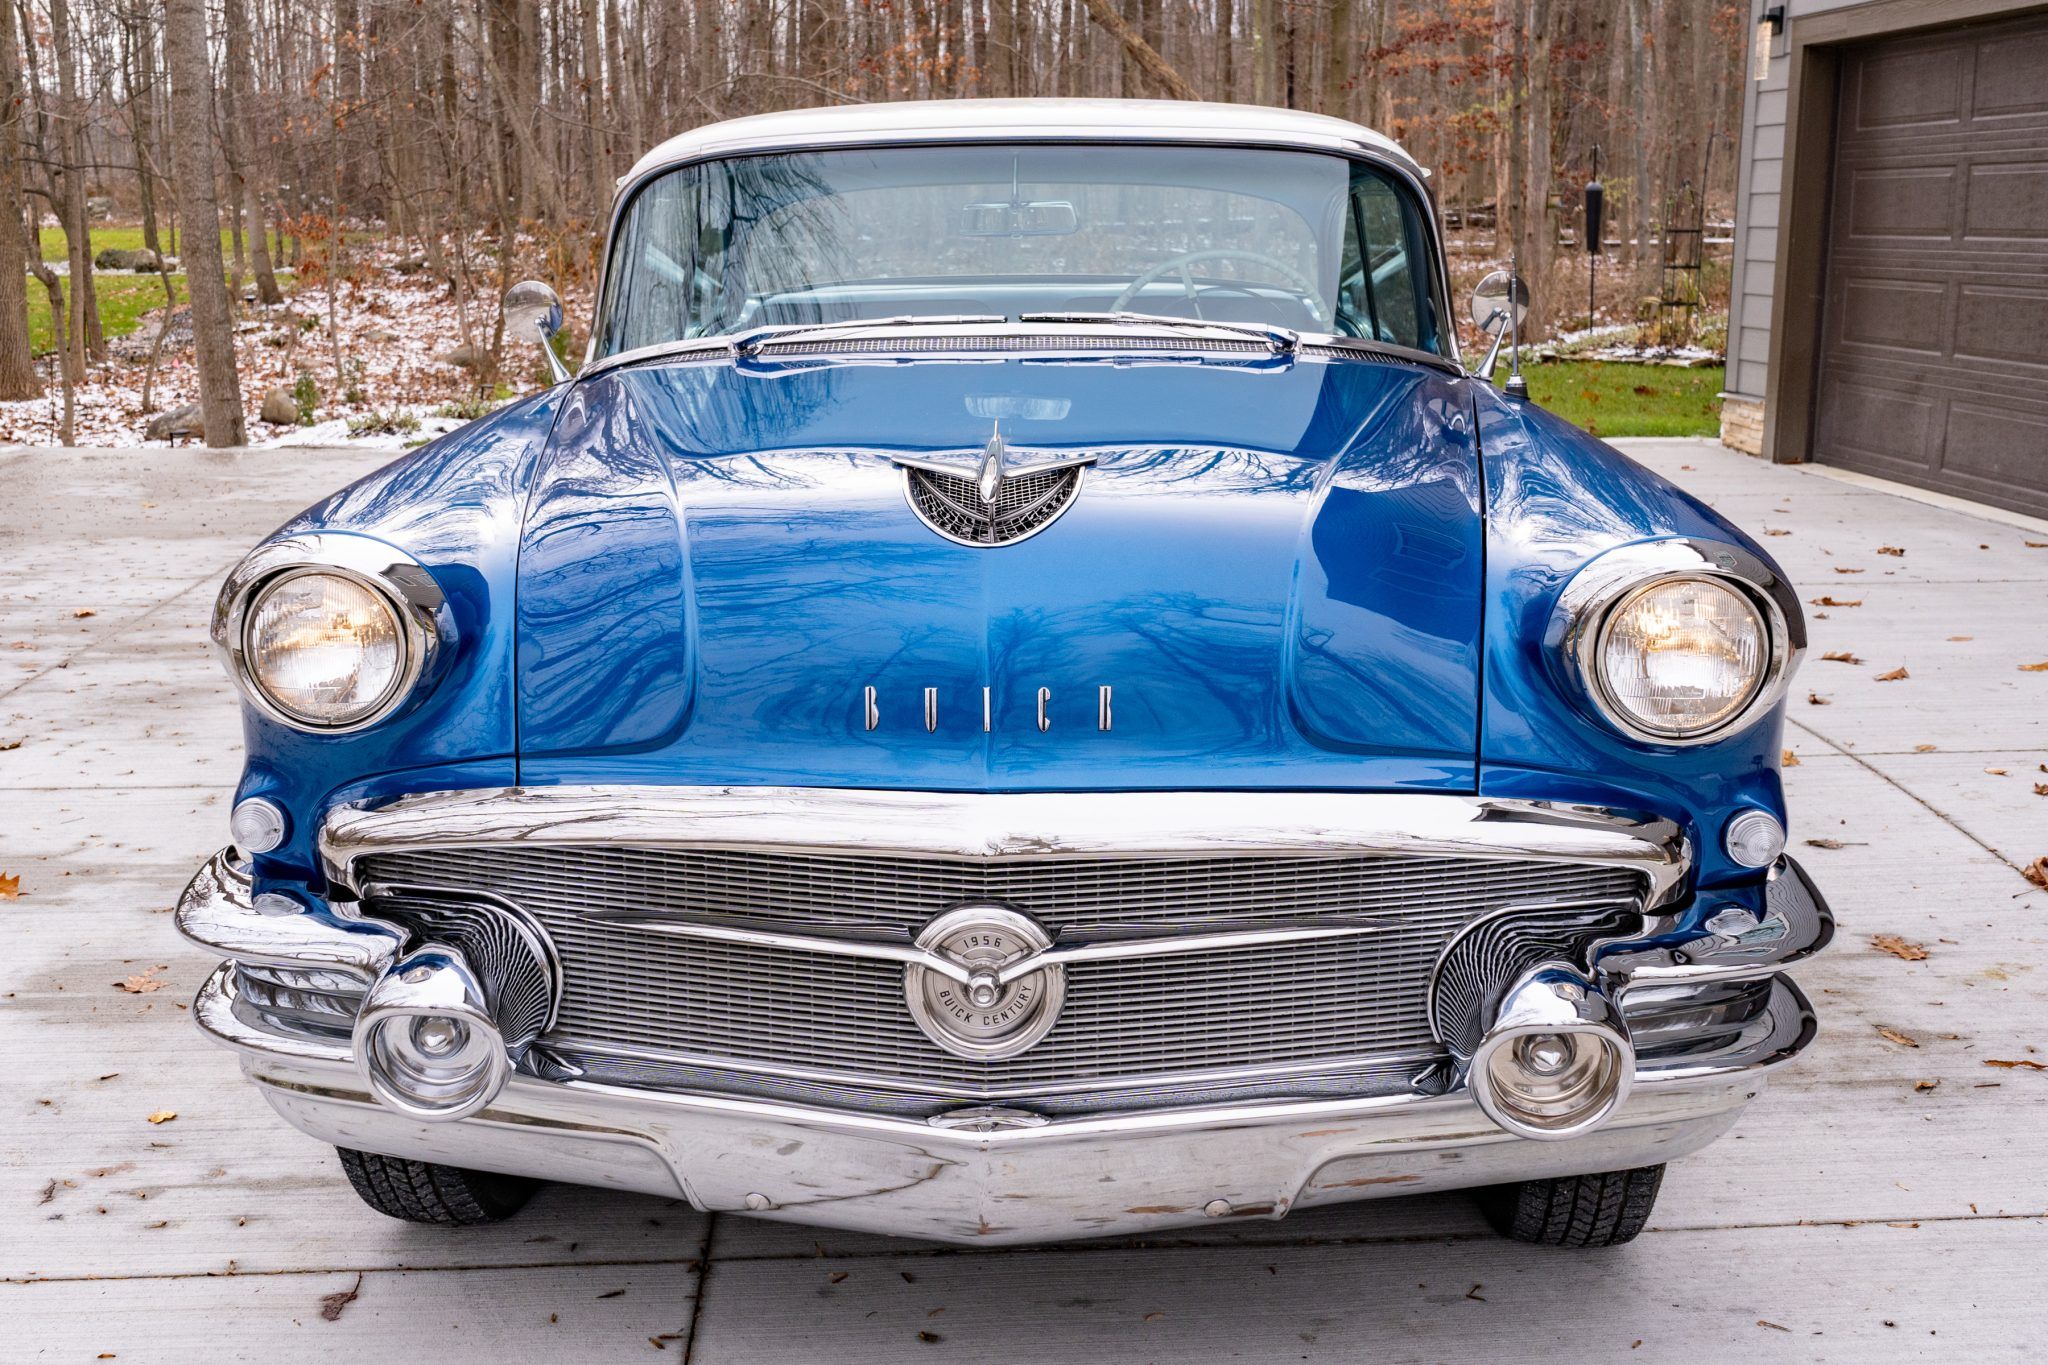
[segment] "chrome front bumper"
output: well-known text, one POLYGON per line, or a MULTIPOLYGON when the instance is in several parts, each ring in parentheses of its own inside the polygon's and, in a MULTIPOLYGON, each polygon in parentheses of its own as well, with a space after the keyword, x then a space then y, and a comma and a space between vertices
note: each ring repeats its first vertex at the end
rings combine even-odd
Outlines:
POLYGON ((1320 1204, 1655 1164, 1688 1155, 1726 1131, 1772 1069, 1795 1056, 1814 1035, 1812 1008, 1788 979, 1776 978, 1769 1009, 1731 1050, 1639 1072, 1627 1107, 1593 1134, 1558 1142, 1530 1142, 1502 1132, 1466 1094, 1230 1106, 1070 1120, 984 1132, 795 1105, 514 1077, 488 1110, 458 1123, 421 1123, 375 1103, 343 1048, 281 1038, 246 1025, 233 1013, 233 965, 225 963, 203 986, 194 1009, 201 1030, 241 1053, 243 1070, 282 1117, 304 1133, 339 1146, 571 1183, 683 1198, 699 1209, 743 1212, 804 1223, 967 1244, 1001 1245, 1162 1229, 1217 1218, 1274 1218, 1320 1204))
MULTIPOLYGON (((1446 799, 1338 798, 1360 817, 1339 829, 1310 798, 1267 797, 1260 812, 1276 846, 1417 847, 1478 857, 1516 855, 1626 864, 1646 874, 1649 931, 1599 948, 1599 977, 1625 1005, 1639 1000, 1646 1027, 1627 1100, 1594 1131, 1540 1143, 1506 1133, 1461 1085, 1422 1084, 1358 1093, 1286 1088, 1144 1109, 1084 1106, 1041 1113, 975 1106, 929 1116, 879 1112, 848 1095, 795 1096, 700 1087, 635 1088, 553 1073, 517 1074, 478 1112, 456 1121, 423 1121, 375 1099, 351 1052, 352 1001, 407 950, 407 931, 336 905, 255 895, 247 869, 225 850, 195 876, 176 913, 189 939, 230 957, 200 990, 194 1013, 204 1033, 239 1052, 243 1069, 293 1127, 338 1146, 557 1181, 685 1198, 695 1206, 853 1229, 983 1245, 1138 1232, 1220 1218, 1270 1218, 1323 1203, 1651 1165, 1692 1153, 1726 1130, 1772 1069, 1801 1052, 1815 1033, 1810 1005, 1780 970, 1825 946, 1833 921, 1803 873, 1787 859, 1772 875, 1761 906, 1681 919, 1656 910, 1675 894, 1688 858, 1676 830, 1591 810, 1446 799), (1725 1004, 1737 982, 1754 982, 1741 1009, 1725 1004)), ((634 845, 677 836, 660 803, 690 800, 689 815, 716 814, 719 839, 784 837, 780 794, 655 792, 651 807, 562 792, 439 795, 330 816, 322 842, 330 882, 347 889, 353 858, 380 845, 454 847, 561 837, 634 845)), ((1025 857, 1074 852, 1073 841, 1040 826, 1036 799, 839 794, 820 798, 841 805, 850 848, 884 836, 949 839, 967 856, 1025 857), (911 819, 920 800, 944 806, 948 819, 911 819)), ((1226 806, 1200 800, 1166 805, 1124 797, 1101 802, 1118 826, 1086 825, 1107 848, 1243 843, 1226 806)))

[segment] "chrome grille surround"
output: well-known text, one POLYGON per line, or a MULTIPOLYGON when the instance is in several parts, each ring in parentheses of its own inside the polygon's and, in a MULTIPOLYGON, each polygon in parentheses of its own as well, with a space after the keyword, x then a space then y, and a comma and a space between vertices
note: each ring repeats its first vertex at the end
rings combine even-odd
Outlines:
POLYGON ((1047 528, 1074 503, 1082 485, 1085 463, 1067 463, 1050 468, 1012 472, 1001 480, 992 502, 983 502, 974 476, 920 465, 903 464, 906 499, 919 519, 941 536, 961 544, 990 547, 1017 543, 1047 528))
POLYGON ((336 811, 322 838, 332 877, 380 896, 389 887, 487 893, 520 907, 555 944, 565 972, 560 1012, 537 1052, 612 1077, 724 1076, 734 1089, 776 1081, 927 1104, 1199 1089, 1254 1080, 1285 1094, 1313 1078, 1404 1068, 1413 1081, 1444 1056, 1428 1011, 1430 971, 1462 927, 1509 906, 1653 905, 1674 893, 1686 863, 1685 843, 1669 825, 1584 808, 1520 807, 1464 798, 1235 793, 980 795, 756 789, 546 789, 410 797, 376 811, 336 811), (1015 1058, 952 1057, 918 1031, 903 1002, 903 971, 918 927, 966 900, 1008 904, 1046 926, 1069 958, 1066 1011, 1046 1039, 1015 1058))

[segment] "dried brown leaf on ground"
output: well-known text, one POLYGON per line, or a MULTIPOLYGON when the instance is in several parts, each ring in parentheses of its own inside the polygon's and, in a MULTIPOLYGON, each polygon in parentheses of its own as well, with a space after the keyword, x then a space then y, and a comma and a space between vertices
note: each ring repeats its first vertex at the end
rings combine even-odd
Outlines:
POLYGON ((79 608, 74 610, 72 614, 75 619, 83 619, 92 617, 97 615, 96 610, 91 608, 79 608))
POLYGON ((320 1315, 323 1319, 331 1322, 339 1319, 346 1308, 358 1298, 363 1280, 363 1272, 358 1272, 354 1283, 348 1290, 335 1292, 321 1297, 320 1315))
POLYGON ((1866 573, 1866 569, 1858 567, 1857 568, 1837 566, 1833 568, 1833 572, 1844 575, 1866 573))
POLYGON ((1811 600, 1812 605, 1839 608, 1848 608, 1859 607, 1864 604, 1862 599, 1838 599, 1830 595, 1824 595, 1811 600))
POLYGON ((1914 746, 1914 752, 1918 753, 1935 752, 1938 746, 1931 744, 1918 744, 1914 746))
POLYGON ((1818 706, 1823 706, 1832 704, 1830 699, 1822 696, 1816 692, 1810 691, 1807 700, 1808 704, 1818 706))
POLYGON ((2019 671, 2030 672, 2048 672, 2048 659, 2040 662, 2019 665, 2019 671))
POLYGON ((15 900, 19 898, 19 875, 0 873, 0 900, 15 900))
POLYGON ((2048 890, 2048 855, 2035 859, 2022 870, 2023 877, 2031 883, 2044 890, 2048 890))
POLYGON ((1763 534, 1773 537, 1791 536, 1792 531, 1784 529, 1766 528, 1763 534))
POLYGON ((1885 682, 1909 679, 1910 675, 1906 667, 1902 666, 1875 676, 1874 680, 1878 682, 1885 682))
POLYGON ((1947 638, 1949 642, 1969 642, 1974 640, 1974 635, 1953 635, 1947 638))
POLYGON ((2034 794, 2038 796, 2048 796, 2048 784, 2036 783, 2032 785, 2034 794))
POLYGON ((2007 769, 2000 767, 1991 767, 1987 766, 1982 771, 1987 774, 2001 776, 2009 775, 2007 769))
POLYGON ((1838 850, 1853 846, 1868 846, 1866 841, 1846 841, 1825 837, 1814 837, 1803 840, 1806 845, 1812 847, 1831 850, 1838 850))
POLYGON ((1905 548, 1887 545, 1878 547, 1876 554, 1898 557, 1902 557, 1906 554, 1905 548))
POLYGON ((1791 749, 1787 748, 1782 750, 1781 757, 1781 766, 1787 768, 1801 765, 1801 758, 1791 749))
POLYGON ((1930 1079, 1916 1082, 1915 1091, 1924 1093, 1931 1092, 1940 1086, 1940 1079, 1930 1079))
POLYGON ((2048 541, 2038 541, 2026 540, 2023 544, 2029 548, 2048 548, 2048 541))
POLYGON ((1780 1324, 1768 1320, 1758 1319, 1757 1326, 1783 1332, 1790 1332, 1791 1329, 1780 1324))
POLYGON ((159 1125, 173 1120, 178 1116, 175 1110, 157 1110, 147 1116, 147 1121, 153 1125, 159 1125))
POLYGON ((163 989, 168 983, 158 979, 158 975, 167 969, 167 965, 158 965, 111 984, 116 988, 130 994, 147 994, 163 989))
POLYGON ((2037 1071, 2048 1071, 2048 1064, 2028 1059, 1986 1059, 1983 1064, 1988 1067, 2003 1069, 2025 1069, 2037 1071))
POLYGON ((1829 651, 1822 656, 1825 661, 1841 662, 1854 665, 1864 663, 1862 659, 1849 651, 1829 651))
POLYGON ((1878 1034, 1887 1041, 1904 1047, 1913 1048, 1919 1048, 1917 1040, 1904 1033, 1885 1026, 1875 1026, 1878 1034))
POLYGON ((1909 942, 1896 935, 1888 934, 1872 935, 1871 943, 1874 948, 1906 961, 1917 961, 1926 959, 1929 955, 1925 945, 1909 942))

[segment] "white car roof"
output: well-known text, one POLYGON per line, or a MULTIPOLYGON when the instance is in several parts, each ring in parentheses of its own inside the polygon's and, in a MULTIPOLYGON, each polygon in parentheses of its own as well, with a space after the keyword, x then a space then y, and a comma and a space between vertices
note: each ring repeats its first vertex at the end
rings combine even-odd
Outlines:
POLYGON ((1267 145, 1336 152, 1371 152, 1421 178, 1427 174, 1394 141, 1366 127, 1323 115, 1269 107, 1190 101, 1091 99, 973 99, 864 104, 763 114, 699 127, 665 141, 646 154, 620 182, 623 187, 665 167, 710 157, 801 148, 971 140, 1122 140, 1267 145))

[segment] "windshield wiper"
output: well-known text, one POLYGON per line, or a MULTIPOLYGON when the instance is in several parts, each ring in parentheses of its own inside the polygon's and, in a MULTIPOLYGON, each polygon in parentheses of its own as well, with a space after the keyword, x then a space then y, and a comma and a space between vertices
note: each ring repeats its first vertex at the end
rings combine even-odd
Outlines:
POLYGON ((1227 332, 1255 337, 1265 341, 1275 354, 1293 354, 1299 347, 1299 335, 1294 330, 1277 325, 1225 322, 1127 311, 1101 312, 1072 311, 1020 314, 1018 321, 1025 323, 1085 323, 1134 326, 1159 326, 1183 330, 1196 329, 1227 332))
POLYGON ((735 354, 745 356, 755 355, 762 345, 820 333, 833 333, 863 329, 919 325, 978 325, 999 324, 1008 320, 1002 315, 899 315, 870 319, 850 319, 831 323, 786 324, 763 326, 733 336, 728 343, 735 354))

